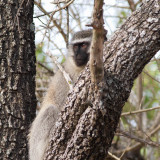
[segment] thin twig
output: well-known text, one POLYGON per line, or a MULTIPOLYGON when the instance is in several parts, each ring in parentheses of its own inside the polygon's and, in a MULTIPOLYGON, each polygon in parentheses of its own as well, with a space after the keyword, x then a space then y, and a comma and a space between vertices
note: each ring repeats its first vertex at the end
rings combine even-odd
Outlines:
POLYGON ((57 9, 53 11, 50 17, 50 19, 47 25, 48 27, 53 18, 53 15, 57 12, 68 7, 68 6, 74 2, 74 0, 69 1, 65 6, 64 6, 57 9))
POLYGON ((107 5, 107 7, 111 7, 124 9, 129 9, 131 8, 127 6, 123 6, 113 5, 107 5))
POLYGON ((152 141, 148 141, 145 139, 141 139, 143 138, 138 137, 133 134, 129 132, 124 131, 119 129, 116 134, 119 136, 123 136, 127 137, 131 139, 133 139, 138 142, 150 145, 154 147, 159 147, 159 144, 156 143, 152 141))
POLYGON ((38 18, 51 14, 53 12, 48 12, 38 15, 37 15, 32 18, 38 18))
POLYGON ((73 82, 71 78, 70 77, 70 76, 59 63, 55 57, 49 52, 46 52, 46 53, 50 58, 51 56, 51 58, 57 66, 62 73, 71 91, 73 88, 73 82))
POLYGON ((67 35, 66 41, 67 39, 66 46, 68 49, 69 39, 69 7, 66 8, 67 14, 67 32, 66 37, 67 35))
POLYGON ((112 152, 108 152, 108 155, 114 159, 116 160, 120 160, 120 158, 119 158, 111 153, 112 152))
MULTIPOLYGON (((142 148, 144 145, 144 143, 141 143, 137 142, 136 144, 132 145, 132 146, 125 149, 125 152, 127 152, 135 150, 139 148, 142 148)), ((149 137, 151 137, 152 136, 160 130, 160 125, 159 125, 152 131, 147 132, 149 133, 149 137)), ((124 152, 124 150, 120 150, 122 151, 118 151, 118 153, 124 152)))
MULTIPOLYGON (((122 153, 120 157, 120 159, 125 155, 126 151, 126 149, 122 152, 122 153)), ((130 142, 126 148, 127 148, 129 147, 131 142, 130 142)))
POLYGON ((151 132, 149 136, 151 136, 155 134, 156 132, 160 130, 160 125, 158 126, 153 130, 151 132))
POLYGON ((121 116, 125 116, 135 114, 149 111, 157 109, 160 109, 160 106, 156 107, 145 109, 135 111, 125 112, 127 113, 122 113, 121 116))
POLYGON ((37 64, 44 68, 45 69, 50 73, 54 75, 54 72, 50 69, 44 65, 44 64, 39 61, 37 61, 37 64))
POLYGON ((160 83, 160 81, 159 81, 148 73, 148 72, 143 70, 144 73, 155 81, 159 83, 160 83))
MULTIPOLYGON (((65 41, 66 43, 66 35, 61 27, 57 22, 54 18, 53 20, 53 16, 50 16, 49 12, 47 12, 39 2, 35 1, 34 0, 34 4, 37 5, 38 8, 45 14, 50 18, 49 24, 48 23, 47 28, 49 28, 49 25, 51 21, 53 21, 53 23, 58 30, 61 34, 65 41)), ((44 36, 46 33, 45 31, 45 33, 44 36)))

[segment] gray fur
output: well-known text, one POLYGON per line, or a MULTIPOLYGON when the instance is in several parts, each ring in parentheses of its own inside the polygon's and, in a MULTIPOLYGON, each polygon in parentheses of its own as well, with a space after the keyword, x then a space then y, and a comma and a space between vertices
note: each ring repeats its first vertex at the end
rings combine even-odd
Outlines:
MULTIPOLYGON (((50 84, 46 95, 43 101, 42 106, 37 116, 33 122, 30 129, 29 138, 29 159, 32 160, 42 160, 44 159, 44 155, 49 142, 50 137, 50 133, 51 133, 55 126, 55 123, 62 108, 63 107, 66 100, 69 89, 69 87, 61 71, 57 71, 50 84)), ((74 56, 73 49, 73 44, 86 41, 89 42, 91 41, 92 32, 91 30, 87 31, 85 30, 75 33, 74 35, 68 49, 68 56, 66 61, 63 66, 65 71, 69 74, 74 83, 75 83, 77 78, 82 70, 83 70, 85 66, 77 67, 73 59, 73 54, 74 56), (85 36, 88 35, 89 37, 85 36)))

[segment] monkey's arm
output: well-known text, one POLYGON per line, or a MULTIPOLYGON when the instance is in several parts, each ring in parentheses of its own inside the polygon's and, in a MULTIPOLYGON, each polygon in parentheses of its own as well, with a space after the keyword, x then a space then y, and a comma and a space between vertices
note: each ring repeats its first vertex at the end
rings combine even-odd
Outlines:
POLYGON ((55 123, 59 113, 60 112, 59 109, 52 105, 47 106, 49 107, 44 107, 42 108, 32 124, 30 131, 29 138, 29 156, 30 160, 43 160, 43 158, 46 148, 48 144, 50 132, 55 126, 55 123))

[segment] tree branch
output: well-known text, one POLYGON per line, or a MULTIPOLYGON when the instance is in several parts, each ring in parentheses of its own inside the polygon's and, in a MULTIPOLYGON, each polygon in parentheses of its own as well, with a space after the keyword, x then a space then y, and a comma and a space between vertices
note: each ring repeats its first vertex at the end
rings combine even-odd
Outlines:
POLYGON ((104 67, 105 71, 104 76, 104 80, 100 85, 101 90, 96 91, 93 93, 91 84, 90 73, 87 65, 86 69, 79 78, 73 90, 69 95, 66 104, 56 125, 55 130, 51 130, 51 138, 50 145, 48 148, 45 159, 60 160, 67 160, 74 159, 83 160, 85 159, 90 160, 94 159, 99 160, 105 159, 106 157, 119 121, 122 109, 129 96, 134 80, 141 72, 144 67, 156 53, 160 48, 160 17, 160 4, 159 0, 151 0, 144 3, 139 10, 133 13, 122 26, 104 46, 104 67))
POLYGON ((119 129, 116 134, 116 135, 123 136, 127 137, 131 139, 135 139, 134 140, 144 144, 150 145, 154 147, 159 147, 160 145, 157 143, 150 140, 150 141, 147 140, 140 137, 138 137, 130 132, 124 131, 119 129))
POLYGON ((160 106, 151 108, 145 109, 143 109, 135 111, 125 112, 127 113, 122 113, 121 117, 122 116, 125 116, 134 114, 146 112, 157 109, 160 109, 160 106))
POLYGON ((127 0, 131 10, 133 11, 131 12, 135 11, 136 7, 136 6, 133 0, 127 0))
POLYGON ((37 60, 37 64, 39 65, 45 69, 51 74, 54 75, 54 72, 46 66, 41 62, 37 60))
POLYGON ((73 82, 70 76, 64 69, 62 65, 60 64, 59 63, 55 57, 49 52, 46 52, 47 55, 50 56, 50 57, 56 65, 58 68, 62 73, 71 91, 73 88, 73 82))
POLYGON ((104 25, 103 16, 103 0, 95 0, 94 3, 93 21, 91 25, 93 28, 93 35, 91 44, 90 55, 90 67, 91 77, 91 81, 97 85, 97 83, 101 82, 101 81, 104 77, 103 57, 103 50, 104 34, 104 30, 103 23, 104 25))

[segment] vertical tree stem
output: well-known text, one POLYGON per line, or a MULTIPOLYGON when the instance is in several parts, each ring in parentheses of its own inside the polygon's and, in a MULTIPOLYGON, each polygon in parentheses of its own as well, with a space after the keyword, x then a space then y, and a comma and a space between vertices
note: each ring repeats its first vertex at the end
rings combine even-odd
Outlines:
POLYGON ((103 4, 103 0, 95 0, 94 3, 93 21, 91 25, 93 28, 93 35, 91 44, 90 57, 90 63, 91 77, 91 81, 96 84, 100 82, 101 82, 102 78, 103 80, 104 75, 103 58, 103 50, 104 34, 104 30, 103 23, 104 25, 103 16, 103 8, 102 10, 103 4))

